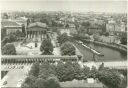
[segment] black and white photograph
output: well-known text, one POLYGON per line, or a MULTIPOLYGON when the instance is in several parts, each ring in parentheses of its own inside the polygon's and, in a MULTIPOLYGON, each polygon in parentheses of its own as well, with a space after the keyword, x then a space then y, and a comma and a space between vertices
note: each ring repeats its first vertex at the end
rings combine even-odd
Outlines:
POLYGON ((1 60, 1 82, 0 87, 3 88, 128 88, 127 85, 127 8, 128 0, 0 0, 0 10, 1 18, 0 16, 1 25, 0 23, 1 30, 0 34, 1 38, 0 48, 1 54, 0 56, 1 60))

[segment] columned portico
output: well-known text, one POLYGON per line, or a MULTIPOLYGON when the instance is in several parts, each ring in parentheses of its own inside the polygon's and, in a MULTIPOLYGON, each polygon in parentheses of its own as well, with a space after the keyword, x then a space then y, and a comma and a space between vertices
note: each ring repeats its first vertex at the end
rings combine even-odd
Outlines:
POLYGON ((40 41, 44 38, 46 38, 47 25, 44 23, 39 22, 35 22, 35 23, 30 24, 27 29, 27 33, 26 37, 29 39, 38 39, 40 41))

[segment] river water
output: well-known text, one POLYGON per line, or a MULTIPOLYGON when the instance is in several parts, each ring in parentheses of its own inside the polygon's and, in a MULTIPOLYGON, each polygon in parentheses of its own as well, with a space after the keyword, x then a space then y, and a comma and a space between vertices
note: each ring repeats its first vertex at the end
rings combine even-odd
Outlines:
POLYGON ((93 61, 94 59, 95 58, 96 58, 97 61, 122 61, 127 60, 127 53, 125 52, 117 51, 119 50, 109 48, 109 47, 97 45, 98 44, 84 42, 84 44, 94 49, 104 55, 105 56, 99 56, 95 55, 95 57, 94 57, 93 58, 93 53, 89 50, 80 44, 76 43, 75 44, 79 50, 83 55, 84 60, 87 61, 93 61))

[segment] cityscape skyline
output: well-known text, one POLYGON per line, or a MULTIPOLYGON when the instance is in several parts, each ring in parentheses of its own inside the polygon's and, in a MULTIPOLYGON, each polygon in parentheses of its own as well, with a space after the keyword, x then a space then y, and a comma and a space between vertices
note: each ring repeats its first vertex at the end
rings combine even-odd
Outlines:
POLYGON ((97 0, 86 1, 88 0, 84 1, 80 0, 80 1, 65 0, 64 2, 64 0, 60 1, 54 0, 53 1, 49 0, 45 1, 47 0, 41 0, 43 1, 39 0, 35 1, 36 0, 27 0, 29 1, 22 0, 24 1, 20 0, 16 1, 12 0, 7 1, 7 0, 3 1, 1 1, 1 11, 63 11, 80 12, 102 12, 119 13, 126 13, 127 11, 127 1, 110 1, 102 0, 104 1, 99 0, 95 1, 97 0))

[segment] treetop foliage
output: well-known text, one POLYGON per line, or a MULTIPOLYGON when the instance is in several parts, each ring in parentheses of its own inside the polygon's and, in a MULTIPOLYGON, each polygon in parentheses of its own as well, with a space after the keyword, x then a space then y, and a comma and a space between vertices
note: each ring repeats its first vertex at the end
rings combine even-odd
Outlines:
POLYGON ((16 50, 14 44, 8 43, 6 45, 2 47, 2 55, 16 55, 16 50))

